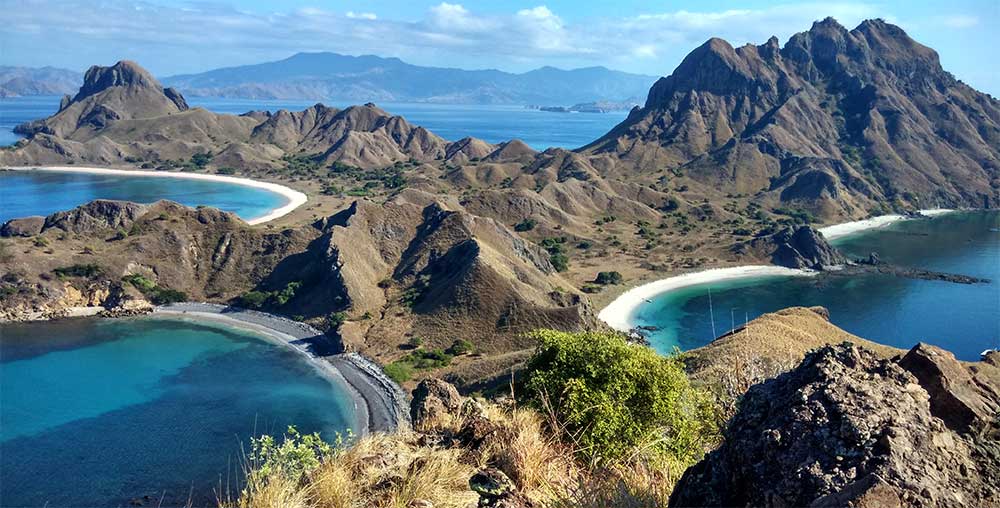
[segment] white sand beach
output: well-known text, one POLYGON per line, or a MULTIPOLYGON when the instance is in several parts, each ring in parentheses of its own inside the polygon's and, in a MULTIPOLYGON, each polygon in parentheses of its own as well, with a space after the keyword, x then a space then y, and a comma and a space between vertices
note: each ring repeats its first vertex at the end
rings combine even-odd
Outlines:
POLYGON ((714 269, 680 275, 651 282, 628 290, 599 312, 598 318, 617 330, 628 333, 634 326, 631 320, 637 308, 657 295, 676 289, 705 283, 761 276, 810 276, 818 272, 776 266, 760 265, 749 265, 714 269))
MULTIPOLYGON (((832 240, 853 234, 862 231, 886 226, 901 220, 908 220, 912 217, 896 214, 890 214, 857 221, 855 221, 828 226, 818 229, 824 236, 828 240, 832 240)), ((953 209, 928 209, 926 210, 919 210, 920 215, 931 217, 953 212, 953 209)))
POLYGON ((254 225, 261 224, 276 219, 285 215, 307 202, 307 196, 303 193, 282 185, 238 177, 197 173, 188 173, 165 171, 131 170, 91 167, 63 166, 27 166, 23 167, 9 167, 5 169, 14 170, 31 170, 57 172, 152 177, 174 178, 223 182, 266 190, 283 196, 287 201, 284 205, 271 211, 265 215, 247 220, 247 224, 254 225))
MULTIPOLYGON (((633 328, 632 318, 638 307, 660 294, 683 287, 725 280, 774 275, 803 276, 816 275, 816 271, 795 269, 766 265, 750 265, 712 269, 680 275, 655 281, 630 289, 621 295, 600 311, 598 318, 616 330, 627 332, 633 328)), ((893 214, 828 226, 818 229, 827 240, 841 238, 865 230, 882 227, 911 217, 893 214)), ((925 216, 936 216, 956 211, 951 209, 929 209, 918 211, 925 216)))

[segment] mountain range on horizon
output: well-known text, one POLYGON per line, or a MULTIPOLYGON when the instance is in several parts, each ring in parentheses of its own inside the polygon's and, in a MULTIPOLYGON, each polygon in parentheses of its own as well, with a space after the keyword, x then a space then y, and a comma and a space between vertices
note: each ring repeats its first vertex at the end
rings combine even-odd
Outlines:
MULTIPOLYGON (((386 58, 372 55, 352 56, 329 52, 299 52, 283 60, 209 70, 204 72, 163 77, 161 81, 189 96, 268 100, 308 100, 361 103, 370 102, 421 102, 463 104, 502 104, 560 106, 597 102, 641 103, 649 87, 658 77, 622 72, 599 66, 565 70, 548 66, 521 73, 513 73, 492 69, 472 70, 412 65, 397 58, 386 58)), ((73 94, 84 73, 58 68, 0 67, 0 97, 73 94)))

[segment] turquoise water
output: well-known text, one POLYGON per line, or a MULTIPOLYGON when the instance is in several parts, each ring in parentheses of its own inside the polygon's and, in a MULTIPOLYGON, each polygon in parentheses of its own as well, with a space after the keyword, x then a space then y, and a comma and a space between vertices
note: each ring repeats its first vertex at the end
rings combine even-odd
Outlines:
POLYGON ((989 284, 966 285, 937 281, 914 280, 876 274, 852 277, 761 277, 690 286, 661 295, 637 309, 633 320, 636 325, 659 327, 657 331, 649 332, 650 341, 658 351, 669 353, 675 347, 685 350, 707 344, 713 337, 709 297, 710 290, 716 334, 721 334, 749 319, 786 307, 820 305, 829 308, 832 322, 851 333, 885 344, 907 349, 921 340, 946 348, 964 360, 977 360, 982 350, 1000 345, 1000 232, 1000 211, 946 214, 933 219, 898 222, 886 228, 868 231, 839 240, 834 244, 853 257, 866 257, 871 252, 878 252, 882 259, 893 264, 968 275, 991 279, 989 284))
POLYGON ((263 189, 223 182, 173 178, 31 171, 0 171, 0 223, 15 218, 36 215, 44 216, 58 211, 67 210, 95 199, 112 199, 149 203, 162 199, 172 200, 190 206, 205 205, 236 213, 245 220, 260 217, 285 204, 287 199, 276 193, 263 189))
POLYGON ((85 319, 0 327, 0 506, 125 506, 132 497, 164 498, 163 506, 184 505, 191 496, 196 506, 212 505, 221 486, 224 492, 227 478, 238 478, 240 460, 251 435, 282 432, 290 423, 307 432, 317 431, 329 438, 353 425, 353 405, 343 388, 324 379, 296 353, 242 331, 172 319, 144 318, 117 321, 85 319))
MULTIPOLYGON (((552 113, 526 109, 520 106, 387 103, 377 105, 392 114, 404 116, 411 123, 422 126, 447 140, 456 140, 468 136, 478 137, 492 143, 496 143, 516 138, 539 150, 551 147, 578 148, 602 136, 626 117, 627 111, 604 113, 552 113)), ((59 96, 0 99, 0 146, 12 144, 20 138, 11 131, 17 124, 51 115, 58 110, 59 96)), ((301 110, 314 105, 316 101, 249 100, 199 97, 191 97, 187 100, 192 107, 201 107, 220 113, 241 114, 251 110, 301 110)), ((342 108, 352 105, 348 103, 328 103, 329 106, 342 108)))

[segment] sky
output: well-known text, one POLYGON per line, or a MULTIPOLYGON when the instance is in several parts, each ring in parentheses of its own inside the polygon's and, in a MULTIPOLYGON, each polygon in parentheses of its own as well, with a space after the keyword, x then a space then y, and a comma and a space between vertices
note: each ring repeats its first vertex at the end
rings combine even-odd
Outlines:
POLYGON ((300 51, 330 51, 353 55, 369 54, 398 57, 412 64, 476 69, 495 68, 518 73, 546 65, 569 68, 599 65, 619 70, 657 76, 668 75, 687 53, 711 37, 722 37, 734 45, 762 43, 774 34, 784 43, 794 33, 807 30, 814 21, 831 15, 850 29, 864 19, 879 17, 902 27, 918 41, 939 51, 944 68, 978 89, 1000 98, 1000 61, 995 54, 1000 45, 1000 0, 815 2, 715 1, 451 0, 447 1, 387 0, 184 1, 178 0, 0 0, 0 65, 51 66, 80 70, 95 64, 109 65, 120 59, 133 59, 160 77, 281 59, 300 51))

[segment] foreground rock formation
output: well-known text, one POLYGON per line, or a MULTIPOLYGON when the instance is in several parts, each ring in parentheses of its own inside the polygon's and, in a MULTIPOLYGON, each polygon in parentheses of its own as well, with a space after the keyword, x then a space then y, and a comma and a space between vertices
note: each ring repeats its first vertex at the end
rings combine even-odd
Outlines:
POLYGON ((921 343, 900 358, 885 359, 864 348, 848 343, 825 347, 809 354, 798 368, 749 389, 728 427, 723 445, 684 473, 671 498, 671 506, 755 506, 760 507, 813 506, 914 507, 921 506, 1000 506, 1000 428, 1000 356, 993 352, 984 362, 970 365, 957 362, 949 352, 921 343))

